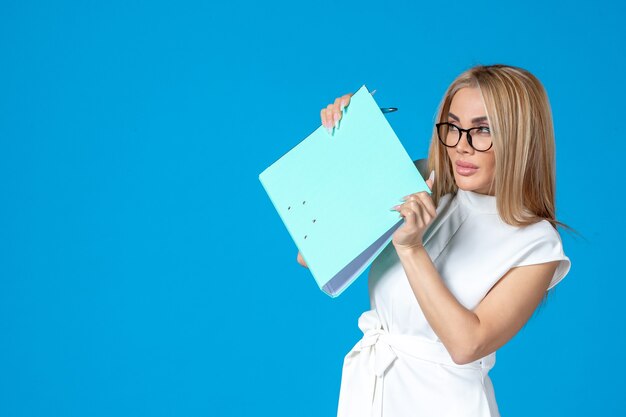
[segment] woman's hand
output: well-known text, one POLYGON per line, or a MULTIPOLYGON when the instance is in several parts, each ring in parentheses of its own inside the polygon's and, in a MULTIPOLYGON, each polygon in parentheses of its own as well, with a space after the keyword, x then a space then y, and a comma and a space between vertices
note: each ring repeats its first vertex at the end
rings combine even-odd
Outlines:
POLYGON ((332 133, 332 128, 337 128, 339 122, 342 117, 344 108, 348 106, 351 98, 352 94, 346 94, 346 95, 339 97, 335 99, 334 103, 330 104, 325 108, 322 109, 320 113, 322 124, 327 130, 329 134, 332 133))
MULTIPOLYGON (((436 209, 431 196, 426 192, 420 192, 404 197, 405 203, 392 208, 399 211, 400 215, 405 218, 405 223, 393 233, 392 241, 396 250, 405 250, 423 246, 422 240, 425 231, 436 216, 436 209)), ((434 181, 434 170, 426 182, 430 190, 434 181)))
POLYGON ((305 261, 300 252, 298 250, 297 258, 297 262, 304 267, 308 268, 308 266, 305 261))

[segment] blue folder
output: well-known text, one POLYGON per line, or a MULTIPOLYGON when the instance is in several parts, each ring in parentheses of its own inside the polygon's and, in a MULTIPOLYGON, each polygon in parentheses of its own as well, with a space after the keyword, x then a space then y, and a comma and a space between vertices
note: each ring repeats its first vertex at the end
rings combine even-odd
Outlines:
POLYGON ((400 204, 403 196, 421 191, 430 191, 419 172, 366 87, 362 86, 353 96, 332 136, 321 126, 261 173, 259 179, 321 290, 332 297, 337 297, 361 274, 390 242, 394 231, 405 222, 396 211, 389 211, 392 206, 400 204))

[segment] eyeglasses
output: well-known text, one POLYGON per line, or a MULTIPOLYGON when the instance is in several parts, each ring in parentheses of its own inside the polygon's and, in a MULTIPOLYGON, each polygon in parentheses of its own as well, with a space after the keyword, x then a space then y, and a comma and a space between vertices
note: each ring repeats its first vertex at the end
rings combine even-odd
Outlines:
POLYGON ((490 149, 493 144, 489 127, 484 126, 480 127, 475 127, 468 129, 461 128, 451 123, 444 122, 442 123, 437 123, 436 125, 438 137, 442 144, 447 147, 456 147, 460 141, 463 132, 466 132, 467 141, 471 147, 477 151, 484 152, 490 149))

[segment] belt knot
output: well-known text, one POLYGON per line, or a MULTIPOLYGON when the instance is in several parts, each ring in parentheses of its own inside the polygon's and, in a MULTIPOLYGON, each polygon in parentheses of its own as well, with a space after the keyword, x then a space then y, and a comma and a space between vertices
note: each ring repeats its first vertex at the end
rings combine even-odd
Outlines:
POLYGON ((383 327, 375 310, 370 310, 363 313, 359 319, 358 324, 364 335, 358 344, 356 349, 359 351, 368 348, 372 349, 373 359, 373 363, 370 370, 378 377, 382 377, 397 357, 387 340, 387 332, 383 327))

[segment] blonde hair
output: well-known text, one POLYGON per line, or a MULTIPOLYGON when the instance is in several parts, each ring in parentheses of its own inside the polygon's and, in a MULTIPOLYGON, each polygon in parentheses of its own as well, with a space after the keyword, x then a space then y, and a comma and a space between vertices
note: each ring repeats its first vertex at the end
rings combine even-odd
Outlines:
MULTIPOLYGON (((557 221, 555 215, 555 152, 554 133, 551 110, 547 95, 540 81, 528 71, 517 67, 497 64, 470 68, 457 77, 448 88, 440 104, 436 118, 437 122, 446 122, 452 99, 457 91, 465 87, 478 88, 482 94, 491 131, 495 156, 495 167, 494 186, 498 212, 503 221, 514 226, 528 225, 544 219, 550 222, 553 227, 564 224, 557 221)), ((443 195, 457 191, 451 164, 446 149, 438 140, 436 129, 433 129, 428 160, 429 170, 435 170, 437 179, 433 188, 433 199, 436 205, 443 195)))

